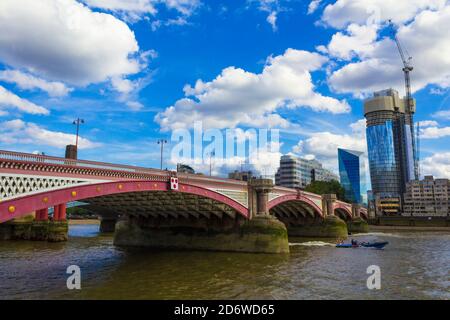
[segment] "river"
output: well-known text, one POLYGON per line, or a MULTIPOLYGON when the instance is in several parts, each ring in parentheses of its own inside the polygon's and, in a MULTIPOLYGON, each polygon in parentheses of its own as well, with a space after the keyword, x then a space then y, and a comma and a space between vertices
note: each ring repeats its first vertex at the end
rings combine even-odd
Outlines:
POLYGON ((99 235, 97 225, 70 225, 69 241, 65 243, 14 241, 0 241, 0 299, 450 299, 450 232, 418 232, 374 233, 352 236, 358 240, 385 240, 391 243, 383 250, 362 248, 352 249, 337 249, 329 240, 291 239, 291 253, 287 255, 248 254, 236 253, 161 251, 131 248, 118 248, 113 245, 111 235, 99 235), (78 265, 81 270, 81 290, 68 290, 66 286, 66 268, 70 265, 78 265), (381 290, 370 290, 366 287, 367 269, 371 265, 378 265, 381 271, 381 290))

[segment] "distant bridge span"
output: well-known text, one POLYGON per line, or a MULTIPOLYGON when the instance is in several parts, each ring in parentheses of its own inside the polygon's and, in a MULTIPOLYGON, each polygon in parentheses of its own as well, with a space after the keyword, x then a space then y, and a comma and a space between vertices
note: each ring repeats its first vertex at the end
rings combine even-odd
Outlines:
POLYGON ((323 217, 328 214, 335 214, 345 219, 350 219, 355 216, 367 217, 366 209, 358 207, 356 211, 350 204, 335 200, 325 206, 323 196, 281 187, 276 187, 261 191, 250 183, 234 180, 157 170, 132 166, 78 160, 6 151, 0 151, 0 223, 35 212, 37 221, 48 219, 48 208, 53 207, 55 213, 53 219, 63 221, 66 217, 66 206, 68 202, 81 201, 88 203, 93 210, 101 215, 129 215, 139 217, 180 218, 236 218, 250 219, 258 213, 256 207, 258 202, 264 201, 268 211, 274 215, 301 217, 323 217), (171 189, 170 180, 175 177, 179 180, 178 190, 171 189))

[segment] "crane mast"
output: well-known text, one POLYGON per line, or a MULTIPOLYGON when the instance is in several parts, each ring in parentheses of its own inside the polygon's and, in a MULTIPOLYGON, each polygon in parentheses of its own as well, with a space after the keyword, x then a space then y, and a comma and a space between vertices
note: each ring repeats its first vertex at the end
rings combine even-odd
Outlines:
POLYGON ((405 101, 405 122, 409 125, 410 129, 410 137, 411 137, 414 166, 414 175, 413 179, 417 181, 420 177, 419 168, 419 157, 418 159, 419 151, 416 149, 420 146, 416 145, 416 139, 418 143, 419 132, 417 132, 417 140, 416 137, 415 128, 413 119, 414 109, 414 102, 412 97, 411 88, 411 81, 410 74, 414 69, 411 63, 412 57, 406 58, 404 51, 397 35, 395 31, 392 21, 389 22, 392 28, 392 33, 399 53, 403 64, 403 69, 405 84, 405 94, 406 92, 405 101))

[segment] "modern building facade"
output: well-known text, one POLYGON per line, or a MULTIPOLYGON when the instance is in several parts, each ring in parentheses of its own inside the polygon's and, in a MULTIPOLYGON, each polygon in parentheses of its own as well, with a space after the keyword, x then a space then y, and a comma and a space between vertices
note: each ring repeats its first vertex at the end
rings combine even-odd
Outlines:
POLYGON ((291 188, 298 188, 303 189, 313 181, 329 181, 334 180, 339 181, 339 177, 332 172, 324 168, 321 163, 316 160, 309 160, 291 155, 283 155, 280 160, 280 166, 275 176, 275 185, 291 188))
MULTIPOLYGON (((367 139, 368 153, 372 190, 375 198, 382 199, 400 199, 400 209, 407 182, 416 179, 415 172, 415 158, 413 146, 414 141, 411 132, 411 127, 412 123, 407 123, 413 118, 405 117, 405 107, 406 103, 405 99, 399 98, 398 92, 392 89, 375 92, 373 97, 365 101, 364 106, 364 112, 367 123, 366 135, 367 139)), ((411 109, 415 110, 415 100, 411 109)))
POLYGON ((433 176, 425 176, 424 180, 416 180, 408 182, 406 187, 406 191, 404 198, 403 215, 408 216, 450 216, 450 183, 449 179, 434 179, 433 176))
POLYGON ((363 152, 361 152, 338 148, 338 158, 340 182, 345 191, 345 198, 353 203, 367 204, 367 193, 365 169, 364 159, 362 158, 363 152))

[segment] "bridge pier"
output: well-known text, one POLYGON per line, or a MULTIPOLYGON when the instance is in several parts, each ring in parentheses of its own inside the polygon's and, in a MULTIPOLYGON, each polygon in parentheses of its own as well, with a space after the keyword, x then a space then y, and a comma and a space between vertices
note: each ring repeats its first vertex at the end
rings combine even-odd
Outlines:
POLYGON ((347 223, 347 227, 349 232, 354 233, 365 233, 369 232, 369 226, 367 222, 361 218, 360 212, 361 208, 361 205, 357 204, 352 204, 352 216, 353 218, 349 221, 347 223))
POLYGON ((323 217, 308 217, 284 220, 287 226, 288 233, 290 237, 307 237, 330 238, 346 238, 348 235, 347 224, 341 219, 334 214, 334 206, 337 199, 336 195, 332 194, 326 194, 322 196, 322 209, 323 217))
POLYGON ((49 220, 48 215, 48 208, 38 210, 33 214, 28 215, 22 218, 13 220, 2 224, 0 224, 0 240, 24 240, 39 241, 60 242, 67 241, 68 237, 68 224, 66 218, 66 206, 64 203, 54 207, 54 217, 52 221, 49 220))
POLYGON ((117 222, 115 231, 114 244, 120 246, 136 246, 145 247, 217 251, 245 252, 256 253, 289 253, 289 247, 286 226, 274 217, 270 216, 267 208, 268 194, 273 186, 272 180, 256 179, 249 184, 249 191, 254 192, 256 207, 251 205, 250 212, 256 212, 256 215, 251 215, 249 220, 238 214, 234 217, 224 214, 220 217, 207 212, 196 218, 192 216, 186 217, 141 217, 131 216, 125 217, 117 222))
POLYGON ((242 218, 235 219, 227 218, 212 218, 208 219, 204 218, 191 219, 187 218, 170 219, 144 218, 129 217, 119 220, 116 226, 114 244, 120 246, 130 246, 170 249, 217 251, 264 253, 288 253, 288 246, 280 245, 280 238, 287 240, 286 229, 270 219, 265 220, 247 221, 242 218))
POLYGON ((117 218, 105 217, 101 217, 100 220, 100 225, 99 229, 100 233, 111 233, 115 232, 115 227, 118 220, 117 218))

